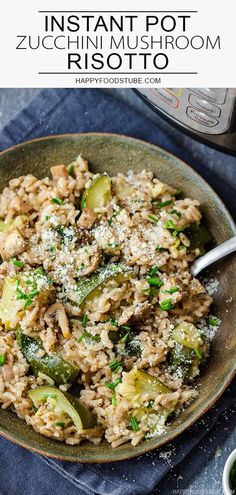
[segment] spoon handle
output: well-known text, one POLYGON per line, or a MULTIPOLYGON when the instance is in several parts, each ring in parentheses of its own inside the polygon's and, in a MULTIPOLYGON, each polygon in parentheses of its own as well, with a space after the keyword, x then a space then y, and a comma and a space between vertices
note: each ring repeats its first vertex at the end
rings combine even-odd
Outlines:
POLYGON ((236 251, 236 236, 234 236, 205 254, 199 258, 195 260, 191 267, 191 273, 194 278, 200 271, 201 271, 205 268, 218 260, 235 251, 236 251))

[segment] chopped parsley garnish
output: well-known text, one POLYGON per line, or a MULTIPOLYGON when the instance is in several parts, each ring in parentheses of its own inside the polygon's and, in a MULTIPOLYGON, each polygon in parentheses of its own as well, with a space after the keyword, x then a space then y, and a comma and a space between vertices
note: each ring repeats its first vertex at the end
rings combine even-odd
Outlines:
POLYGON ((131 416, 130 418, 130 422, 129 425, 132 431, 135 432, 139 431, 139 425, 137 420, 135 416, 131 416))
POLYGON ((148 275, 150 277, 151 277, 157 273, 158 269, 157 265, 156 267, 155 265, 150 271, 148 275))
POLYGON ((46 276, 46 274, 43 267, 41 266, 37 268, 36 273, 38 275, 42 276, 46 276))
POLYGON ((82 318, 82 325, 85 327, 87 323, 88 319, 88 318, 87 314, 84 314, 82 318))
POLYGON ((27 309, 32 303, 33 299, 39 294, 39 291, 35 289, 36 290, 33 290, 28 294, 25 293, 19 289, 19 279, 16 284, 16 299, 19 300, 25 300, 25 304, 24 305, 23 310, 27 309))
POLYGON ((118 216, 120 214, 121 210, 120 208, 116 210, 115 210, 113 214, 110 218, 109 220, 108 218, 108 224, 111 225, 114 218, 118 216))
POLYGON ((173 221, 170 219, 171 220, 167 220, 164 225, 165 228, 172 230, 176 230, 177 228, 173 221))
POLYGON ((121 327, 119 328, 129 331, 131 330, 131 327, 125 325, 121 325, 121 327))
POLYGON ((63 200, 62 199, 58 197, 55 197, 51 199, 51 202, 54 204, 61 205, 63 204, 63 200))
POLYGON ((160 246, 158 246, 154 249, 160 252, 169 251, 168 249, 160 246))
POLYGON ((57 224, 59 225, 55 226, 55 229, 59 235, 63 238, 64 238, 64 230, 61 224, 57 224))
POLYGON ((178 246, 177 245, 177 250, 179 250, 179 251, 184 249, 187 247, 185 245, 181 244, 178 246))
POLYGON ((51 252, 55 252, 56 249, 55 246, 50 246, 49 251, 51 252))
POLYGON ((210 317, 208 319, 208 324, 211 326, 218 326, 220 324, 220 320, 218 318, 214 318, 210 317))
POLYGON ((21 261, 14 258, 11 258, 11 262, 12 262, 14 266, 18 267, 22 267, 24 266, 24 262, 21 261))
POLYGON ((112 331, 114 330, 109 331, 109 336, 111 333, 112 337, 112 341, 124 343, 126 344, 128 340, 128 343, 134 336, 134 332, 133 332, 131 327, 127 325, 119 325, 119 323, 115 320, 111 318, 105 321, 108 322, 112 324, 113 326, 117 328, 117 330, 112 331))
POLYGON ((118 377, 114 382, 110 382, 106 381, 105 384, 106 387, 114 391, 117 385, 122 382, 122 381, 121 377, 118 377))
POLYGON ((119 326, 118 322, 112 318, 106 321, 110 322, 113 326, 118 327, 119 326))
POLYGON ((91 340, 95 342, 100 342, 100 340, 101 340, 99 335, 93 335, 89 332, 85 331, 77 340, 78 344, 79 343, 84 339, 88 339, 91 340))
POLYGON ((26 299, 25 304, 23 308, 24 310, 31 305, 33 300, 39 293, 40 292, 36 290, 29 293, 29 294, 26 299))
POLYGON ((69 229, 65 230, 65 226, 64 228, 61 224, 58 224, 55 228, 56 232, 59 234, 60 238, 61 236, 60 243, 64 243, 66 241, 64 240, 71 241, 73 240, 73 236, 72 232, 71 235, 69 229))
POLYGON ((150 220, 156 223, 159 221, 157 217, 153 215, 150 215, 149 213, 148 217, 150 220))
POLYGON ((143 292, 145 294, 149 296, 153 296, 154 295, 152 289, 150 288, 146 288, 148 289, 144 289, 143 292))
POLYGON ((48 215, 46 215, 45 218, 46 221, 50 220, 51 217, 48 215))
POLYGON ((171 310, 169 309, 173 309, 172 299, 170 298, 168 298, 164 300, 160 303, 160 306, 161 310, 166 311, 171 310))
POLYGON ((172 294, 176 292, 179 292, 180 290, 180 288, 178 287, 171 287, 173 288, 167 289, 162 291, 163 293, 172 294))
POLYGON ((0 366, 4 365, 6 361, 7 357, 6 353, 4 353, 0 355, 0 366))
POLYGON ((199 350, 198 348, 194 348, 194 350, 195 354, 198 359, 202 359, 202 354, 199 350))
POLYGON ((171 205, 174 202, 171 200, 169 200, 161 203, 153 202, 154 206, 160 209, 167 206, 171 205))
POLYGON ((178 195, 182 194, 182 191, 179 189, 177 189, 174 194, 175 197, 180 196, 178 195))
POLYGON ((117 405, 117 398, 115 392, 112 397, 112 405, 115 406, 117 405))
POLYGON ((169 230, 173 230, 172 234, 173 236, 177 236, 179 232, 182 232, 183 230, 182 228, 178 228, 171 219, 165 222, 164 227, 169 230))
POLYGON ((109 364, 109 368, 115 373, 118 373, 122 368, 123 367, 121 362, 117 361, 118 360, 114 360, 109 364))
POLYGON ((170 214, 174 214, 178 216, 180 218, 182 216, 180 212, 178 210, 174 209, 170 210, 172 211, 169 211, 170 214))
POLYGON ((23 310, 27 309, 31 304, 33 300, 40 292, 41 282, 47 286, 49 284, 53 282, 47 277, 43 267, 39 267, 36 269, 32 269, 28 274, 28 278, 26 279, 16 281, 16 287, 15 291, 17 300, 26 300, 24 305, 23 310), (23 283, 23 288, 25 287, 27 289, 27 293, 22 290, 22 284, 20 287, 20 283, 23 283))
POLYGON ((160 277, 147 277, 147 281, 150 286, 154 286, 160 288, 163 284, 162 279, 161 281, 160 277))
POLYGON ((125 330, 126 332, 124 336, 120 339, 120 342, 125 343, 130 336, 131 328, 128 326, 123 325, 122 327, 121 325, 121 329, 125 330))
POLYGON ((58 422, 54 423, 54 425, 60 427, 64 427, 65 425, 65 423, 63 422, 58 422))

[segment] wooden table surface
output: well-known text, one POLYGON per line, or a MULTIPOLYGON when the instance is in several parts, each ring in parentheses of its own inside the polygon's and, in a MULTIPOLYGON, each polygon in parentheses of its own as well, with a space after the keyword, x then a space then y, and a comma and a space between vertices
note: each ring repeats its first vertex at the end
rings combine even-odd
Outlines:
MULTIPOLYGON (((199 143, 177 130, 172 126, 165 122, 159 117, 155 116, 153 112, 147 108, 131 90, 123 89, 108 89, 107 92, 127 103, 147 115, 176 139, 181 140, 183 146, 190 150, 196 156, 208 166, 212 173, 216 172, 222 179, 231 184, 235 184, 236 190, 236 158, 211 149, 204 145, 199 143)), ((194 473, 190 484, 183 490, 172 490, 171 486, 167 486, 161 495, 222 495, 222 475, 224 464, 229 454, 236 446, 236 426, 234 431, 229 434, 225 442, 217 448, 215 454, 209 461, 201 472, 194 473)), ((38 89, 0 89, 0 129, 6 124, 8 120, 16 115, 30 100, 34 96, 41 90, 38 89)), ((57 495, 65 495, 58 493, 57 491, 57 495)))

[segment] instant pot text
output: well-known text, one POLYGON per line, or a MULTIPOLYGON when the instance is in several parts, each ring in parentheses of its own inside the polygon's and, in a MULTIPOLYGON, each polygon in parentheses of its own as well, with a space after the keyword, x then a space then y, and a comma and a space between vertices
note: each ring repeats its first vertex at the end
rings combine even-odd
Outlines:
MULTIPOLYGON (((103 13, 63 14, 40 12, 40 33, 27 33, 17 34, 16 50, 44 51, 48 53, 58 51, 62 53, 60 67, 55 67, 52 60, 51 73, 81 73, 85 71, 93 73, 112 73, 119 72, 123 74, 132 72, 137 74, 144 72, 155 73, 170 70, 173 58, 178 53, 189 51, 194 52, 202 50, 209 51, 221 50, 221 38, 219 34, 210 35, 202 35, 199 25, 199 32, 194 33, 191 25, 193 17, 198 12, 173 14, 135 13, 126 14, 116 13, 103 13)), ((181 70, 188 70, 182 65, 181 70)), ((49 69, 44 73, 50 73, 49 69)))

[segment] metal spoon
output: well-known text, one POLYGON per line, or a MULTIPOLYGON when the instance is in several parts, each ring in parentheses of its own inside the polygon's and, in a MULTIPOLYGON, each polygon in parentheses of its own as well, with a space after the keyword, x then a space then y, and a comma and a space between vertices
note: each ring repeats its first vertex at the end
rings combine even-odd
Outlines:
POLYGON ((236 251, 236 236, 234 236, 202 256, 194 261, 191 267, 191 273, 193 277, 194 277, 199 274, 199 272, 213 263, 231 253, 235 251, 236 251))

